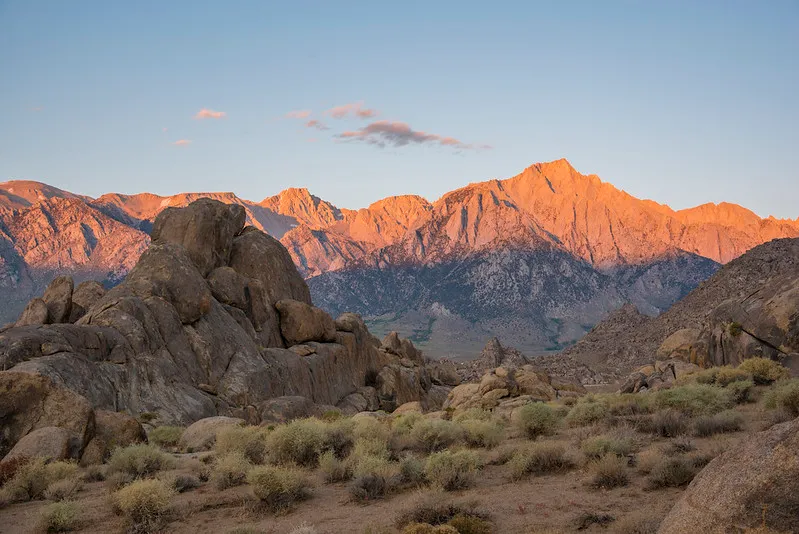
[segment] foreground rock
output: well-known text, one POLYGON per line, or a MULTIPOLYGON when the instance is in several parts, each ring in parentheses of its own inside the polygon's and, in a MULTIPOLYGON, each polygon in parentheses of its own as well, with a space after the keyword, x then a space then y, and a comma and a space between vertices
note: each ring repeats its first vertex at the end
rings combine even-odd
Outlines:
POLYGON ((737 532, 745 530, 760 531, 760 527, 767 526, 770 532, 799 532, 799 448, 799 419, 790 422, 777 425, 749 440, 742 442, 739 447, 726 452, 709 463, 692 482, 660 526, 659 534, 681 534, 687 532, 737 532))
MULTIPOLYGON (((360 407, 389 410, 414 400, 431 409, 440 408, 443 384, 434 385, 420 353, 410 341, 393 336, 383 344, 369 333, 361 317, 346 313, 336 321, 311 303, 308 289, 281 243, 252 227, 245 228, 242 210, 204 198, 181 209, 167 209, 155 220, 152 244, 122 283, 107 292, 97 285, 81 285, 73 292, 71 278, 56 279, 42 299, 35 299, 17 325, 0 333, 0 369, 0 413, 5 428, 0 439, 0 453, 5 454, 27 433, 46 426, 64 428, 78 443, 81 454, 92 439, 91 462, 106 455, 111 440, 109 432, 94 433, 94 409, 137 416, 145 412, 155 413, 160 424, 188 425, 206 417, 225 416, 240 418, 250 424, 320 413, 342 404, 349 409, 360 407), (72 314, 74 304, 83 309, 72 314), (269 402, 279 398, 292 402, 269 402)), ((113 425, 104 416, 103 426, 122 429, 113 425)))

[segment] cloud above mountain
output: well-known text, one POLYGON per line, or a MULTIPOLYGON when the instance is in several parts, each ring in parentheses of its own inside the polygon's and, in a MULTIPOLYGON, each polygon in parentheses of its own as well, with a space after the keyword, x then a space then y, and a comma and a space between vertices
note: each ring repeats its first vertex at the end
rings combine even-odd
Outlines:
POLYGON ((363 101, 336 106, 325 111, 325 115, 335 119, 343 119, 349 117, 353 117, 362 119, 366 119, 375 117, 379 114, 377 110, 363 107, 363 101))
POLYGON ((225 118, 227 114, 225 112, 212 110, 210 109, 204 108, 195 114, 194 118, 199 120, 206 119, 220 119, 225 118))
POLYGON ((312 110, 294 110, 286 113, 285 117, 288 118, 302 119, 307 118, 312 114, 312 110))
POLYGON ((329 127, 327 126, 323 123, 318 120, 313 119, 315 120, 309 120, 309 121, 305 123, 305 126, 309 128, 313 128, 319 130, 329 130, 329 127))
POLYGON ((172 143, 173 145, 180 146, 186 146, 190 144, 191 144, 192 141, 187 139, 181 139, 172 143))
POLYGON ((490 149, 490 145, 478 145, 465 143, 455 138, 414 130, 407 123, 396 121, 381 120, 373 122, 362 128, 352 131, 346 131, 336 136, 342 140, 360 141, 383 148, 387 146, 401 147, 413 144, 423 144, 436 145, 461 149, 490 149))

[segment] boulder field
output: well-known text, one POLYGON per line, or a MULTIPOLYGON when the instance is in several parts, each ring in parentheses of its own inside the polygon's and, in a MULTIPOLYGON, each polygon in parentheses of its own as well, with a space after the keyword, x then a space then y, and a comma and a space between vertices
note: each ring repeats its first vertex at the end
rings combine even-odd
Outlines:
MULTIPOLYGON (((123 428, 135 418, 156 419, 159 424, 187 425, 206 417, 231 416, 253 424, 337 409, 350 415, 365 410, 392 410, 407 402, 419 402, 425 409, 439 409, 454 382, 438 380, 443 373, 425 360, 411 342, 392 333, 382 342, 370 334, 360 316, 346 312, 336 319, 312 304, 308 288, 281 242, 254 227, 246 226, 243 207, 203 198, 183 208, 166 208, 154 221, 151 244, 122 283, 108 291, 95 281, 74 285, 71 277, 57 277, 41 296, 30 301, 17 322, 0 330, 0 457, 10 454, 33 432, 48 436, 36 440, 49 456, 80 458, 85 454, 102 457, 116 426, 123 428)), ((129 442, 142 438, 136 425, 129 425, 129 442)))

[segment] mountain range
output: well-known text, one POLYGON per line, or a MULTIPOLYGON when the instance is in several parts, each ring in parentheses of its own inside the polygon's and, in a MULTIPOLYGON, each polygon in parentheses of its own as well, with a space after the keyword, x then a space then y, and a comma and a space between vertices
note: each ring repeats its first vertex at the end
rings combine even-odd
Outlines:
POLYGON ((360 312, 377 335, 396 329, 434 356, 474 357, 492 335, 528 353, 558 350, 571 344, 612 311, 631 301, 645 315, 659 315, 723 265, 756 245, 778 238, 799 236, 799 220, 763 218, 738 205, 721 203, 680 210, 632 196, 595 176, 579 174, 565 159, 531 166, 513 178, 475 183, 448 193, 432 203, 416 195, 388 197, 360 210, 341 209, 303 189, 291 188, 256 203, 230 193, 185 193, 171 196, 107 194, 95 199, 36 182, 14 181, 0 184, 0 297, 4 300, 0 320, 11 321, 55 274, 70 273, 78 281, 92 278, 111 286, 120 281, 147 247, 154 218, 167 206, 184 206, 204 196, 243 206, 249 223, 281 240, 308 282, 315 303, 334 314, 345 310, 360 312))

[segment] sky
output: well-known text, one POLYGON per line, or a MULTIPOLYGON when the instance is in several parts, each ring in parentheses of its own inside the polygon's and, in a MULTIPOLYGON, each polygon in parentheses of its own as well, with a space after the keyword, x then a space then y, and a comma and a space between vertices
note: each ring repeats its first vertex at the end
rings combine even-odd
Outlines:
POLYGON ((467 183, 514 176, 533 163, 566 158, 582 173, 592 173, 635 196, 685 208, 707 202, 734 201, 764 216, 799 218, 799 4, 796 0, 742 1, 449 1, 359 2, 337 1, 77 1, 0 0, 0 181, 27 178, 95 197, 107 192, 172 194, 189 191, 230 191, 255 202, 288 187, 303 187, 341 207, 360 208, 389 195, 418 194, 432 200, 467 183))

